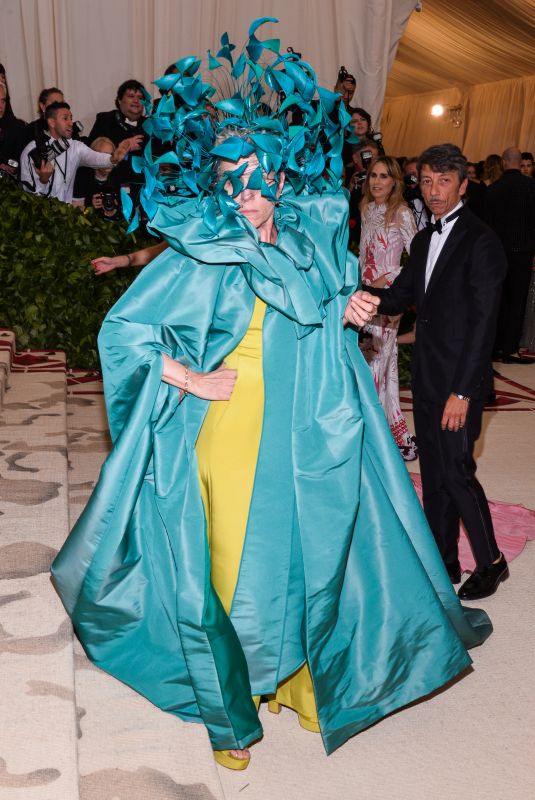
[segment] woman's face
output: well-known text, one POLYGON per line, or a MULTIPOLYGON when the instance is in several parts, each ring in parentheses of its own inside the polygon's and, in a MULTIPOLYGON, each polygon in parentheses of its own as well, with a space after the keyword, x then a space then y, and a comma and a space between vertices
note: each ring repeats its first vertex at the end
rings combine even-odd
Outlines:
POLYGON ((5 111, 7 103, 7 94, 4 87, 2 83, 0 83, 0 119, 3 118, 5 111))
POLYGON ((64 95, 60 92, 51 92, 47 97, 46 101, 43 103, 39 103, 39 107, 44 115, 47 106, 53 103, 58 102, 64 102, 64 95))
POLYGON ((467 168, 467 176, 469 180, 475 181, 477 180, 476 169, 475 165, 468 165, 467 168))
POLYGON ((369 184, 370 192, 374 200, 378 204, 385 203, 393 190, 396 181, 389 174, 386 166, 383 162, 379 161, 372 166, 369 175, 369 184))
POLYGON ((367 120, 358 113, 353 113, 351 119, 351 124, 353 128, 355 135, 360 136, 366 135, 369 131, 369 125, 367 120))
MULTIPOLYGON (((270 198, 264 197, 259 189, 250 189, 246 187, 251 174, 260 166, 256 155, 252 155, 240 159, 236 162, 222 161, 220 165, 220 173, 232 172, 247 162, 247 166, 240 179, 245 188, 232 198, 240 205, 239 212, 245 216, 258 230, 271 221, 274 214, 274 202, 270 198)), ((274 173, 263 177, 268 186, 272 186, 275 182, 274 173)), ((284 182, 284 177, 282 174, 276 196, 279 196, 284 182)), ((226 191, 232 195, 232 186, 229 180, 225 186, 226 191)))

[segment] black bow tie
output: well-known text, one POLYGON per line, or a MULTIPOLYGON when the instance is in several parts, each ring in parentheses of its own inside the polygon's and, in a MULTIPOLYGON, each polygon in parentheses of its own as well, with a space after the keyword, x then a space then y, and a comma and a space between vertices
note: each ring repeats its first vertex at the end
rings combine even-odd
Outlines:
MULTIPOLYGON (((427 230, 431 233, 437 232, 441 235, 443 228, 443 223, 441 217, 433 223, 428 221, 426 226, 427 230)), ((458 217, 462 211, 462 206, 452 214, 445 219, 444 224, 448 223, 458 217)))

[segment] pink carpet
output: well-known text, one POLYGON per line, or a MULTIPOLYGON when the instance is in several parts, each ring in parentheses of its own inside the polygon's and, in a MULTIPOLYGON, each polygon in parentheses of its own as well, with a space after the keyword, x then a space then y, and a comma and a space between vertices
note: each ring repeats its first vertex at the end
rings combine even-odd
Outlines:
MULTIPOLYGON (((495 534, 499 549, 503 552, 507 561, 511 561, 521 553, 527 541, 535 539, 535 510, 528 509, 522 505, 518 505, 489 501, 495 534)), ((475 563, 469 543, 462 525, 461 526, 459 545, 459 558, 462 571, 473 571, 475 563)), ((409 473, 420 501, 422 500, 421 476, 417 473, 409 473)))

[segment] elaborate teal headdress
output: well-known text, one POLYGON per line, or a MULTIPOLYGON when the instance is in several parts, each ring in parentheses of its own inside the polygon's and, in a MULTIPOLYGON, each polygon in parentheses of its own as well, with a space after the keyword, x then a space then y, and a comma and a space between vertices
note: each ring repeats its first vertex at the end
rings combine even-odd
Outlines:
MULTIPOLYGON (((267 174, 285 172, 287 190, 297 193, 321 193, 341 188, 343 135, 351 119, 338 94, 318 86, 314 70, 295 52, 280 53, 280 39, 259 40, 255 33, 266 21, 279 22, 274 17, 263 17, 250 24, 248 41, 238 58, 233 58, 235 49, 226 32, 221 38, 221 47, 215 58, 209 50, 207 68, 213 82, 205 82, 200 72, 202 61, 191 55, 176 62, 176 71, 153 81, 163 94, 154 111, 146 104, 148 115, 143 126, 149 137, 143 156, 133 158, 133 168, 145 176, 139 199, 150 220, 160 204, 172 205, 196 198, 205 202, 204 219, 209 229, 216 233, 221 219, 235 214, 238 205, 232 198, 244 188, 241 179, 247 164, 218 176, 216 166, 222 160, 234 162, 255 153, 260 166, 248 176, 247 187, 261 190, 263 195, 275 198, 275 185, 264 180, 267 174), (232 192, 225 190, 231 184, 232 192)), ((123 193, 123 208, 133 230, 138 224, 138 212, 134 212, 131 199, 123 193)))

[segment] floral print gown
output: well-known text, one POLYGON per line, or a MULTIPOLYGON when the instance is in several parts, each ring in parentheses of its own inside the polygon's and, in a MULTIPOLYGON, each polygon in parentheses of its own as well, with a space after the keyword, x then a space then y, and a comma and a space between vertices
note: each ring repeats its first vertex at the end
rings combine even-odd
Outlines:
MULTIPOLYGON (((401 316, 390 317, 378 313, 364 329, 364 336, 361 340, 361 349, 371 368, 380 401, 397 444, 405 460, 413 460, 417 455, 416 443, 408 428, 400 408, 399 391, 397 333, 401 316)), ((407 206, 399 208, 389 226, 385 227, 386 206, 370 202, 362 216, 362 229, 360 245, 360 260, 364 284, 371 284, 379 278, 386 278, 385 286, 390 286, 401 270, 400 262, 403 249, 409 252, 412 239, 417 231, 413 215, 407 206)))

